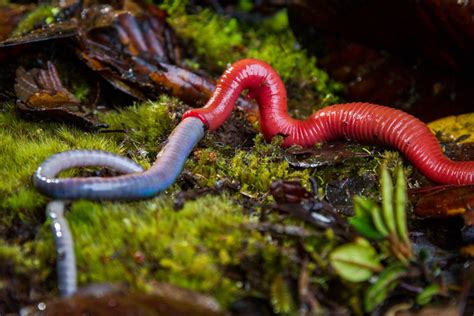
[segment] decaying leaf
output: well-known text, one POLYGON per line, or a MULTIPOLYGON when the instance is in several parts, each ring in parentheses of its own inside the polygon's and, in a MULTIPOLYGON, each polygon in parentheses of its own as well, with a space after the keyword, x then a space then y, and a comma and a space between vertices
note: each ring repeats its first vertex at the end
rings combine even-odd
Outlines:
POLYGON ((443 133, 445 137, 449 137, 453 140, 458 140, 460 139, 459 143, 465 143, 474 142, 474 113, 465 114, 456 116, 449 116, 432 122, 428 124, 430 129, 435 132, 439 132, 443 133))
POLYGON ((416 215, 424 217, 447 217, 465 214, 467 211, 471 210, 474 205, 474 186, 472 185, 457 186, 453 185, 448 185, 424 189, 414 190, 411 191, 411 195, 412 199, 416 200, 415 211, 416 215))
POLYGON ((271 193, 275 200, 278 204, 293 203, 299 203, 306 199, 308 199, 312 197, 311 193, 304 188, 299 181, 285 181, 280 180, 272 182, 270 188, 271 193))
POLYGON ((333 143, 329 144, 325 144, 321 147, 317 148, 312 147, 310 148, 290 147, 285 153, 285 158, 291 166, 302 168, 314 168, 342 163, 348 159, 359 157, 365 157, 370 156, 370 152, 361 151, 357 151, 349 145, 342 143, 333 143))
POLYGON ((27 72, 23 67, 18 67, 16 75, 15 92, 19 100, 17 104, 20 111, 25 114, 34 116, 71 122, 86 128, 92 129, 96 127, 97 123, 92 114, 91 110, 86 110, 80 103, 73 94, 64 87, 55 66, 52 62, 48 61, 47 65, 47 69, 41 69, 35 68, 27 72))
POLYGON ((47 62, 47 69, 39 69, 35 68, 28 72, 23 67, 17 68, 15 90, 17 97, 27 105, 27 106, 35 108, 44 108, 67 107, 78 106, 79 102, 74 95, 64 88, 58 74, 56 68, 52 62, 47 62))

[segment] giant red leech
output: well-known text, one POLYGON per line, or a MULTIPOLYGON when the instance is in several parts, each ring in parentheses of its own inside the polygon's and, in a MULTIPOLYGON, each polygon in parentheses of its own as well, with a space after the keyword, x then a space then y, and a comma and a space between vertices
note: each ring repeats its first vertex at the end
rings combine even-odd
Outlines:
POLYGON ((474 184, 474 161, 458 162, 448 159, 443 153, 437 140, 425 124, 416 118, 402 111, 387 107, 368 103, 358 103, 338 104, 327 107, 316 112, 305 120, 297 120, 290 117, 287 111, 287 100, 285 87, 277 73, 267 64, 261 61, 252 59, 245 59, 235 63, 227 69, 218 82, 214 93, 204 108, 189 110, 182 118, 197 117, 211 130, 217 129, 230 115, 237 99, 243 90, 248 89, 251 97, 255 98, 259 106, 260 116, 260 128, 266 139, 270 140, 277 135, 284 135, 283 146, 297 145, 306 146, 311 146, 317 143, 331 141, 342 138, 360 141, 366 143, 377 143, 387 145, 395 148, 402 152, 426 177, 436 182, 446 184, 474 184))
MULTIPOLYGON (((297 145, 309 146, 322 142, 343 138, 367 142, 376 142, 398 148, 427 177, 436 182, 450 184, 474 184, 474 161, 466 162, 454 162, 445 157, 436 139, 425 124, 409 114, 387 107, 365 103, 336 104, 318 111, 302 122, 288 116, 285 87, 276 72, 266 63, 251 59, 244 59, 229 67, 219 81, 213 95, 204 108, 191 110, 185 113, 183 120, 176 128, 159 154, 155 165, 146 172, 132 161, 106 152, 98 151, 72 151, 56 154, 41 164, 33 177, 34 183, 38 190, 56 199, 93 199, 98 200, 139 199, 153 196, 169 187, 181 172, 187 157, 204 134, 204 125, 211 130, 217 129, 230 115, 241 92, 248 88, 250 95, 256 99, 259 105, 261 130, 267 140, 276 135, 284 135, 283 146, 297 145), (64 169, 91 165, 111 167, 127 175, 107 178, 55 178, 64 169)), ((76 274, 72 240, 65 220, 62 216, 64 203, 53 201, 48 205, 48 214, 52 219, 57 251, 61 255, 58 261, 58 281, 62 295, 67 296, 74 294, 76 290, 76 274)))

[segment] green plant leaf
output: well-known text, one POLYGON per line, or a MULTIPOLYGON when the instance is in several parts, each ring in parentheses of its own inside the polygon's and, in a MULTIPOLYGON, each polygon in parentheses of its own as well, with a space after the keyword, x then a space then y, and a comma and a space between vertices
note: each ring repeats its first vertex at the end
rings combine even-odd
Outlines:
POLYGON ((399 278, 405 275, 407 269, 402 265, 398 264, 394 264, 394 265, 387 267, 379 276, 376 282, 371 285, 367 290, 366 294, 364 298, 364 304, 366 312, 370 312, 385 299, 388 294, 397 286, 399 278))
POLYGON ((432 284, 428 286, 422 291, 422 292, 417 295, 416 299, 416 303, 420 305, 425 305, 429 303, 432 299, 433 297, 439 293, 440 288, 438 284, 432 284))
POLYGON ((349 223, 361 234, 365 237, 378 240, 379 239, 383 239, 386 235, 386 228, 384 234, 383 230, 382 232, 374 225, 371 213, 367 206, 367 199, 359 196, 354 196, 354 206, 355 216, 349 219, 349 223))
POLYGON ((382 212, 380 208, 374 201, 371 201, 370 212, 373 223, 377 230, 381 234, 385 237, 389 235, 389 230, 388 232, 387 228, 384 223, 382 216, 382 212))
POLYGON ((410 243, 407 226, 406 207, 407 202, 406 189, 406 182, 403 170, 400 166, 397 170, 397 177, 395 191, 395 212, 396 224, 399 237, 404 242, 408 244, 410 243))
POLYGON ((385 236, 378 231, 373 227, 372 222, 368 222, 364 219, 356 217, 354 217, 349 219, 349 223, 363 236, 371 239, 378 240, 385 238, 385 236))
POLYGON ((395 233, 396 231, 395 219, 393 205, 393 183, 391 177, 387 168, 385 165, 382 165, 381 172, 381 188, 382 204, 382 208, 384 220, 390 234, 395 233))
POLYGON ((352 282, 360 282, 368 280, 374 273, 381 271, 383 267, 380 262, 376 251, 365 238, 358 238, 352 243, 348 243, 337 248, 330 254, 330 261, 333 268, 342 278, 352 282))

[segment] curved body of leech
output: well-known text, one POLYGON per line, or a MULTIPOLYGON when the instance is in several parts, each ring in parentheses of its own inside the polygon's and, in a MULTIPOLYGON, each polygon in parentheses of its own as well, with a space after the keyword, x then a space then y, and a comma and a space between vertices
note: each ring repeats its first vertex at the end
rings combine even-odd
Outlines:
POLYGON ((39 191, 56 199, 120 200, 131 200, 149 198, 163 191, 174 183, 181 172, 188 157, 194 147, 204 136, 204 125, 197 118, 191 118, 182 121, 173 131, 167 142, 157 156, 155 163, 149 170, 142 172, 142 168, 130 160, 126 163, 124 158, 102 151, 78 150, 68 151, 54 155, 41 164, 35 173, 33 179, 34 184, 39 191), (79 178, 55 178, 62 171, 71 168, 93 166, 109 167, 120 172, 134 170, 134 173, 106 178, 95 177, 79 178))
MULTIPOLYGON (((309 146, 322 142, 343 138, 388 145, 401 151, 425 176, 438 183, 455 184, 474 184, 474 161, 462 162, 451 161, 443 153, 436 139, 424 123, 404 112, 387 107, 366 103, 335 104, 318 111, 305 120, 297 120, 290 117, 287 111, 286 91, 282 81, 274 70, 266 63, 252 59, 243 59, 228 68, 218 82, 215 92, 204 108, 191 110, 185 113, 183 120, 175 129, 158 155, 155 163, 149 170, 145 171, 131 160, 102 151, 70 151, 55 155, 43 162, 34 174, 34 185, 43 193, 56 199, 127 200, 148 198, 157 194, 173 184, 183 168, 186 160, 196 144, 203 138, 205 126, 214 131, 229 117, 241 92, 247 88, 259 105, 261 130, 267 140, 277 135, 285 135, 283 146, 297 145, 309 146), (108 178, 91 177, 87 178, 55 178, 62 171, 73 167, 98 166, 109 167, 119 172, 129 174, 108 178)), ((58 255, 64 254, 64 258, 58 257, 58 281, 61 294, 67 296, 75 292, 76 285, 75 280, 76 274, 71 235, 63 215, 64 202, 54 201, 48 205, 48 214, 52 219, 58 255)))
POLYGON ((218 82, 215 92, 204 108, 187 111, 182 118, 197 117, 211 130, 218 128, 230 115, 237 99, 244 90, 248 89, 251 96, 255 98, 259 106, 260 116, 260 129, 268 141, 276 135, 284 135, 283 146, 294 145, 311 146, 317 143, 331 141, 338 139, 349 139, 367 143, 373 143, 387 145, 401 151, 415 167, 419 169, 426 177, 438 183, 449 184, 474 184, 474 161, 459 162, 448 159, 443 153, 438 141, 425 124, 416 118, 402 111, 387 107, 368 103, 358 103, 338 104, 326 107, 316 112, 305 120, 297 120, 289 116, 287 109, 287 100, 285 87, 278 75, 269 65, 262 61, 251 59, 245 59, 235 63, 227 69, 218 82))

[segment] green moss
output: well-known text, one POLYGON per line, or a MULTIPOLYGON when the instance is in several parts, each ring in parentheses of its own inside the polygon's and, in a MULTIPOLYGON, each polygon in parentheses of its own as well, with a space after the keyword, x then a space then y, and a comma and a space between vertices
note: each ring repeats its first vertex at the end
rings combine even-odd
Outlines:
POLYGON ((81 148, 88 149, 100 149, 118 153, 122 153, 122 148, 105 135, 92 135, 71 127, 65 127, 56 123, 37 123, 21 120, 14 111, 13 106, 7 105, 4 113, 0 114, 0 178, 0 208, 3 212, 0 224, 9 226, 13 219, 27 220, 38 217, 37 212, 38 208, 44 206, 46 199, 33 188, 30 178, 40 163, 53 154, 62 151, 81 148))
POLYGON ((108 124, 110 129, 115 130, 122 130, 122 132, 112 134, 114 139, 125 147, 130 151, 134 152, 136 156, 150 159, 148 160, 153 161, 159 149, 159 144, 165 140, 173 127, 178 123, 177 118, 175 114, 171 114, 178 105, 178 101, 162 95, 157 102, 150 101, 135 105, 115 111, 109 112, 102 116, 102 120, 108 124))
POLYGON ((60 9, 56 7, 44 4, 38 6, 35 10, 25 16, 20 22, 17 26, 15 30, 13 31, 12 36, 19 36, 26 33, 32 29, 37 25, 41 23, 46 23, 48 24, 54 22, 54 17, 60 13, 60 9))
MULTIPOLYGON (((303 111, 305 115, 318 108, 338 101, 337 93, 341 91, 342 86, 330 80, 327 73, 317 68, 315 57, 308 55, 297 43, 288 26, 288 21, 286 11, 280 11, 255 28, 242 25, 234 18, 228 18, 217 15, 209 10, 205 9, 195 14, 175 14, 171 13, 170 22, 181 37, 191 42, 194 48, 194 52, 203 68, 207 70, 213 70, 218 77, 227 65, 243 58, 255 58, 263 60, 272 65, 286 83, 289 90, 290 104, 294 106, 304 100, 309 103, 309 108, 303 111), (293 89, 297 89, 298 93, 293 93, 293 89), (294 98, 296 102, 291 102, 294 98)), ((300 111, 303 107, 299 104, 300 111)), ((195 64, 194 60, 191 64, 195 64)))
POLYGON ((187 168, 191 170, 193 174, 198 175, 198 179, 201 185, 213 187, 218 179, 227 179, 240 184, 242 192, 260 195, 268 193, 269 186, 274 181, 280 179, 300 179, 307 183, 309 176, 309 170, 295 170, 284 160, 283 156, 284 150, 279 146, 281 139, 276 138, 273 142, 269 144, 265 142, 262 135, 259 134, 254 137, 254 146, 248 149, 240 150, 216 147, 199 151, 194 157, 187 162, 187 168))
MULTIPOLYGON (((85 201, 74 202, 67 217, 74 235, 76 254, 79 270, 79 284, 88 284, 94 282, 126 282, 136 288, 146 290, 157 280, 215 295, 224 304, 230 303, 243 290, 224 274, 225 268, 238 264, 241 256, 252 256, 252 244, 264 241, 260 234, 243 230, 241 225, 250 223, 252 219, 244 215, 241 208, 231 202, 227 196, 219 197, 205 197, 185 204, 184 208, 178 212, 174 210, 170 200, 159 197, 147 201, 132 203, 100 203, 85 201)), ((53 247, 49 232, 44 228, 42 240, 53 247)))
POLYGON ((27 256, 28 247, 21 247, 14 245, 10 245, 4 240, 0 239, 0 259, 2 270, 9 269, 13 269, 15 273, 23 275, 27 275, 35 271, 39 268, 39 261, 27 256))

